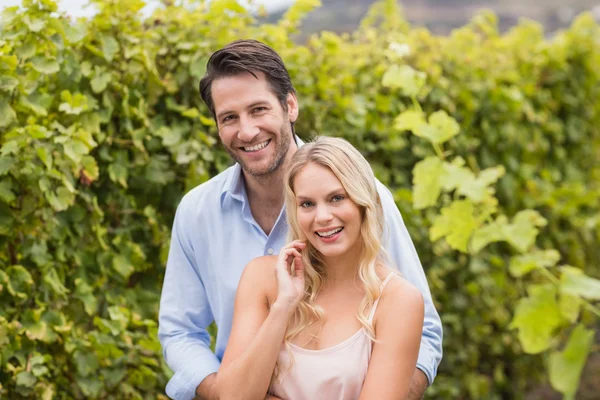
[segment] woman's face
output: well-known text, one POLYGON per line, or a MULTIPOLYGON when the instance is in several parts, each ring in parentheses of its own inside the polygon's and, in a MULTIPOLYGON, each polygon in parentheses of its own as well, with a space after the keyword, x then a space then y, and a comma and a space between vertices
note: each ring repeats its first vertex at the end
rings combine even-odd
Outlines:
POLYGON ((293 185, 296 199, 297 219, 302 231, 311 244, 324 256, 325 260, 356 253, 359 249, 358 243, 362 219, 360 207, 353 201, 349 197, 336 175, 327 167, 314 163, 309 163, 296 175, 293 185))

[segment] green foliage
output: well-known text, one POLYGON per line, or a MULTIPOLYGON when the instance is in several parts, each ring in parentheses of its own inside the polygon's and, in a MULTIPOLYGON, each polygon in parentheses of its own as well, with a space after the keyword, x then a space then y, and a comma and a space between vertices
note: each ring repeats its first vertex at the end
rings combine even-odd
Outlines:
POLYGON ((100 12, 88 21, 75 22, 58 13, 52 0, 23 0, 23 7, 4 8, 0 29, 0 275, 0 398, 161 398, 170 373, 164 364, 156 335, 158 304, 174 209, 185 192, 226 168, 230 161, 218 145, 214 121, 199 96, 197 86, 211 52, 232 40, 245 36, 265 41, 281 54, 291 74, 302 106, 296 130, 303 138, 322 133, 346 137, 366 154, 379 178, 392 189, 425 268, 444 327, 444 357, 435 383, 426 393, 432 398, 518 398, 543 375, 546 362, 552 387, 572 397, 592 342, 590 328, 596 320, 600 270, 600 146, 599 27, 590 15, 581 15, 569 29, 547 40, 538 24, 525 21, 506 34, 499 35, 494 15, 484 13, 447 37, 436 37, 422 29, 409 29, 394 1, 377 2, 356 32, 342 35, 324 32, 300 46, 292 41, 304 17, 319 1, 298 1, 277 24, 260 24, 236 1, 224 0, 164 6, 145 19, 141 18, 142 0, 94 1, 100 12))
MULTIPOLYGON (((508 270, 513 277, 523 278, 532 271, 537 271, 551 283, 539 284, 534 280, 523 280, 528 292, 518 301, 509 328, 517 329, 519 341, 525 353, 536 354, 552 349, 549 359, 550 382, 555 389, 563 393, 566 398, 574 398, 582 371, 593 341, 594 332, 580 324, 573 330, 564 350, 560 353, 556 348, 560 340, 559 331, 577 323, 582 304, 596 317, 600 317, 600 310, 585 300, 600 300, 600 280, 586 276, 581 270, 570 266, 559 267, 560 280, 548 270, 555 266, 562 257, 556 249, 542 250, 534 248, 539 229, 548 223, 537 211, 526 209, 518 212, 512 224, 508 224, 491 185, 497 182, 506 172, 503 166, 491 167, 480 172, 477 178, 459 155, 449 162, 445 158, 454 151, 443 151, 443 145, 459 133, 458 123, 441 110, 429 116, 429 123, 425 122, 425 116, 416 98, 417 92, 403 88, 414 88, 416 81, 421 86, 422 76, 404 76, 404 80, 391 81, 386 73, 381 80, 384 86, 396 88, 411 96, 414 108, 402 112, 396 119, 396 129, 409 130, 416 136, 426 139, 432 146, 437 156, 429 156, 416 164, 413 170, 414 195, 413 204, 416 210, 437 206, 440 193, 445 192, 454 196, 441 199, 439 215, 434 216, 428 237, 435 242, 444 237, 449 248, 475 256, 493 242, 508 242, 519 254, 511 256, 508 270), (568 366, 569 373, 563 374, 568 366)), ((394 73, 400 68, 393 64, 388 70, 394 73)))

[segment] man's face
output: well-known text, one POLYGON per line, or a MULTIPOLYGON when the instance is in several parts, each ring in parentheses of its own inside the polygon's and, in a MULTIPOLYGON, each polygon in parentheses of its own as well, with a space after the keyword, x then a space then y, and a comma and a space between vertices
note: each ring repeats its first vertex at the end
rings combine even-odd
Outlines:
POLYGON ((294 94, 288 94, 287 109, 285 111, 270 87, 263 73, 257 73, 258 79, 249 73, 244 72, 237 75, 218 79, 213 82, 211 89, 219 135, 224 146, 234 160, 239 163, 247 174, 257 177, 267 175, 275 171, 282 165, 288 154, 293 139, 290 123, 296 120, 298 113, 298 106, 294 94))

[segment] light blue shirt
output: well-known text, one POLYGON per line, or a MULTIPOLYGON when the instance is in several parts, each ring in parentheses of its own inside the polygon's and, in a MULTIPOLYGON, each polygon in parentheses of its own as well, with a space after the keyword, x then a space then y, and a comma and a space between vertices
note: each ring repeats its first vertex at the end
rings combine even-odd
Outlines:
MULTIPOLYGON (((205 377, 218 370, 230 335, 236 289, 244 267, 253 259, 259 256, 277 254, 286 241, 288 226, 283 208, 269 236, 265 234, 252 216, 245 188, 241 167, 237 164, 186 194, 179 205, 175 217, 159 312, 159 336, 166 362, 174 373, 166 388, 166 394, 177 400, 189 400, 195 396, 195 390, 205 377), (215 320, 218 330, 214 354, 210 349, 211 338, 206 329, 215 320)), ((413 283, 422 292, 425 303, 425 315, 423 333, 417 366, 427 375, 429 382, 433 382, 442 354, 442 328, 440 319, 433 304, 425 275, 412 242, 390 192, 378 181, 378 189, 382 202, 387 226, 384 240, 391 259, 397 265, 404 278, 413 283)))

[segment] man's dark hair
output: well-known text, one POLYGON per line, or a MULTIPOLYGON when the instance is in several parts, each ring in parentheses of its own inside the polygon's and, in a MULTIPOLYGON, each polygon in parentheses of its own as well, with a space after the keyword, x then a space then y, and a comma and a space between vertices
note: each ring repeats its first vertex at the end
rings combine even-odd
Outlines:
POLYGON ((295 93, 289 74, 280 56, 270 47, 256 40, 236 40, 217 51, 208 59, 206 72, 199 85, 201 97, 208 107, 212 114, 216 118, 211 89, 212 82, 220 78, 234 76, 243 72, 248 72, 258 79, 256 72, 263 72, 271 89, 278 99, 284 110, 287 110, 287 97, 289 93, 295 93))

